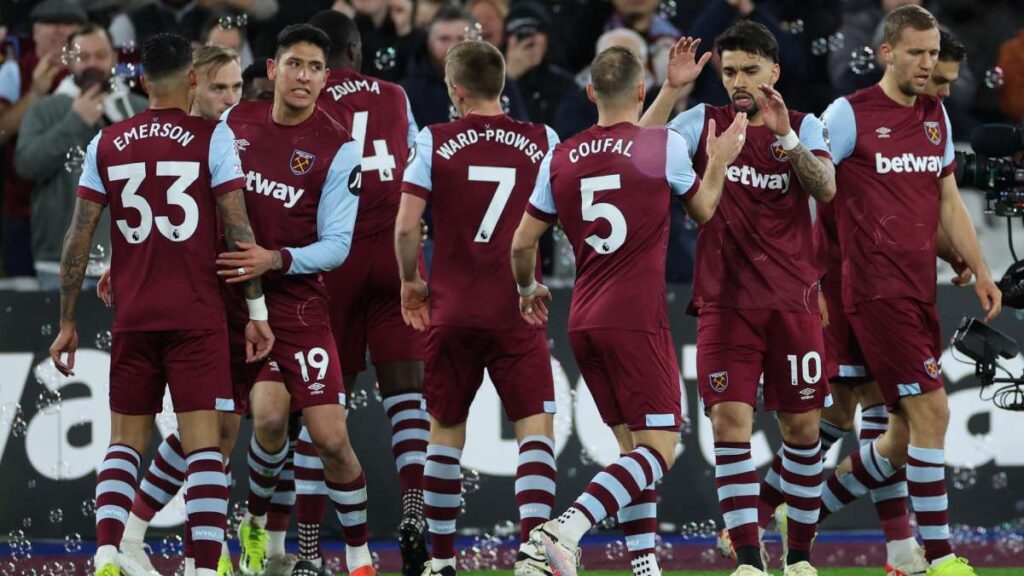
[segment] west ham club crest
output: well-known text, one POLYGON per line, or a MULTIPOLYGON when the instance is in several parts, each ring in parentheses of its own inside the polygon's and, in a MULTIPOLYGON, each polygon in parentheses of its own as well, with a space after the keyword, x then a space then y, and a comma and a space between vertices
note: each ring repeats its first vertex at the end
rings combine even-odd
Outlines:
POLYGON ((771 152, 774 158, 778 161, 782 162, 788 160, 788 153, 784 149, 780 141, 774 141, 770 146, 771 152))
POLYGON ((290 168, 294 175, 299 176, 307 174, 310 171, 315 160, 315 155, 294 148, 290 161, 290 168))
POLYGON ((939 122, 933 121, 925 121, 923 124, 926 135, 932 144, 937 145, 940 143, 942 136, 939 122))

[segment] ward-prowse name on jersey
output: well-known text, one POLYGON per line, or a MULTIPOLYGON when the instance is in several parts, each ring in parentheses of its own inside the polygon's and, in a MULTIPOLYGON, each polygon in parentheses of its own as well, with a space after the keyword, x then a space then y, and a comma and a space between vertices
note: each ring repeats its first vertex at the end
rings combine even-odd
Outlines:
POLYGON ((487 128, 483 130, 470 128, 454 135, 444 142, 437 146, 435 153, 446 160, 453 158, 459 151, 479 142, 483 142, 503 144, 513 148, 523 153, 535 164, 539 163, 547 152, 539 146, 527 135, 519 131, 507 130, 499 128, 487 128))
POLYGON ((167 138, 176 142, 183 147, 188 146, 195 138, 193 133, 179 125, 168 122, 162 123, 143 124, 130 126, 118 136, 113 139, 113 143, 118 151, 124 151, 132 142, 155 137, 167 138))

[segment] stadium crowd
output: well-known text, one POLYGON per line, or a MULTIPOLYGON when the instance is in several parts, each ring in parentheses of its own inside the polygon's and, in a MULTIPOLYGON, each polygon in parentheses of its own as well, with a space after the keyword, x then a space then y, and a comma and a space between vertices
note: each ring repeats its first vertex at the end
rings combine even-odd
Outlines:
MULTIPOLYGON (((11 288, 57 290, 61 242, 71 217, 84 148, 101 128, 145 110, 138 63, 142 43, 156 31, 175 30, 195 43, 221 45, 238 50, 243 68, 255 63, 253 75, 272 52, 278 32, 289 23, 302 22, 329 7, 354 17, 362 37, 363 73, 402 84, 409 96, 416 123, 421 127, 449 121, 453 115, 443 80, 443 59, 447 49, 464 38, 480 38, 500 48, 508 62, 503 104, 513 118, 550 125, 563 140, 592 125, 598 112, 585 96, 589 63, 598 51, 617 45, 629 47, 647 64, 648 103, 656 98, 672 43, 683 34, 705 40, 704 47, 734 21, 745 18, 764 24, 778 38, 783 75, 776 87, 793 108, 820 114, 832 99, 875 83, 883 72, 878 53, 883 15, 904 4, 925 4, 967 49, 966 61, 945 102, 957 142, 967 141, 974 126, 986 122, 1019 122, 1024 116, 1024 11, 1015 0, 689 0, 466 0, 463 6, 455 0, 312 0, 297 2, 268 0, 23 0, 0 7, 0 202, 3 216, 1 285, 11 288)), ((667 281, 691 281, 697 226, 678 210, 672 214, 667 281)), ((727 102, 716 61, 674 105, 676 113, 702 102, 718 106, 727 102)), ((563 241, 547 234, 541 244, 544 272, 571 275, 572 262, 563 241)), ((89 274, 97 277, 110 253, 109 237, 101 234, 92 255, 98 263, 89 274)), ((980 234, 1001 233, 1001 224, 984 220, 975 212, 980 234)), ((998 272, 1008 264, 998 254, 991 257, 998 272)))

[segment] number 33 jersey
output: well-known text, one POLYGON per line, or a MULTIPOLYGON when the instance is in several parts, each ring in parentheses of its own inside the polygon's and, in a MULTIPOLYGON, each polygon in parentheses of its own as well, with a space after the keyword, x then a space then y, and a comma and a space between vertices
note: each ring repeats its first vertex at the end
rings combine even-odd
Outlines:
POLYGON ((411 160, 405 172, 402 192, 430 200, 434 227, 434 252, 430 278, 430 304, 431 324, 496 330, 521 329, 529 326, 519 315, 518 296, 511 271, 510 250, 512 239, 526 206, 544 156, 559 141, 555 132, 544 125, 519 122, 505 115, 485 116, 471 114, 462 119, 425 128, 417 136, 411 160))
POLYGON ((78 197, 107 206, 111 209, 112 243, 111 281, 116 298, 114 332, 213 329, 224 325, 224 311, 216 274, 217 228, 216 197, 243 187, 244 179, 231 130, 223 123, 212 123, 177 109, 146 110, 132 118, 103 129, 89 144, 77 192, 78 197))

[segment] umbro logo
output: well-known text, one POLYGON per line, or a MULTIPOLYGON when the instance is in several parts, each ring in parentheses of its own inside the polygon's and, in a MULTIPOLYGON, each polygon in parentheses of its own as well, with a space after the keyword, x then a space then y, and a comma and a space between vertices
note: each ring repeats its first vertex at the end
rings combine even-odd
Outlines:
POLYGON ((881 127, 876 129, 876 133, 879 139, 885 138, 890 138, 891 129, 887 127, 881 127))
POLYGON ((799 390, 799 394, 801 395, 801 400, 808 400, 813 398, 815 393, 815 389, 810 387, 799 390))
POLYGON ((245 151, 246 148, 250 145, 249 141, 243 138, 244 139, 235 139, 235 145, 236 151, 240 153, 245 151))
POLYGON ((323 389, 326 388, 326 385, 320 382, 316 382, 307 386, 307 387, 311 395, 318 395, 323 393, 323 389))

